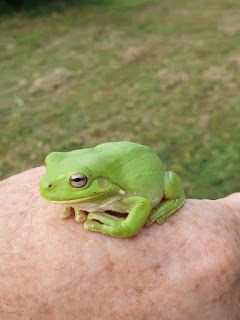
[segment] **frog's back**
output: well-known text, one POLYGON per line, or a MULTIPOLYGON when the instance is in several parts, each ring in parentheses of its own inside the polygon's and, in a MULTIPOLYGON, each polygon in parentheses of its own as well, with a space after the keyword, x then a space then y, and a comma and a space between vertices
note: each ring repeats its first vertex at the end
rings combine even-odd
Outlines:
POLYGON ((97 151, 101 159, 103 159, 102 164, 102 174, 107 171, 108 177, 106 178, 117 184, 129 194, 143 196, 149 198, 155 206, 161 200, 163 192, 163 182, 164 172, 161 160, 151 148, 140 144, 126 141, 120 142, 112 142, 104 143, 93 148, 97 151))

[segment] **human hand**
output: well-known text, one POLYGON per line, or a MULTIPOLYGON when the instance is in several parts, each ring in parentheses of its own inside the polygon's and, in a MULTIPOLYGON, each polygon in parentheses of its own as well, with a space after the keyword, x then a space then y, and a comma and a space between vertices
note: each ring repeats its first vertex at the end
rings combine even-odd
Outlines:
POLYGON ((65 220, 60 219, 61 206, 47 202, 39 196, 38 187, 39 179, 45 168, 35 168, 0 182, 0 319, 69 320, 77 319, 86 320, 113 320, 117 319, 134 320, 180 320, 185 319, 237 320, 240 314, 240 194, 235 194, 223 199, 215 200, 186 200, 185 205, 160 226, 156 224, 144 229, 135 237, 127 239, 120 239, 84 230, 82 225, 75 222, 73 218, 65 220))

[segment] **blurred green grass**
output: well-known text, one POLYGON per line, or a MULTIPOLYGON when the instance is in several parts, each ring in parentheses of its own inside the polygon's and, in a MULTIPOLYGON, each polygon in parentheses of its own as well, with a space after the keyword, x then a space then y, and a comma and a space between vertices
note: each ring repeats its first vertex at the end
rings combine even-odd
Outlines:
POLYGON ((47 7, 36 16, 32 10, 1 16, 0 24, 0 179, 4 178, 32 167, 42 165, 45 157, 52 150, 64 151, 92 146, 107 141, 130 140, 148 145, 158 153, 167 168, 178 173, 184 181, 187 196, 199 198, 217 198, 239 190, 240 170, 240 92, 239 88, 240 50, 240 2, 232 0, 192 1, 161 0, 136 0, 114 1, 83 1, 67 7, 47 7))

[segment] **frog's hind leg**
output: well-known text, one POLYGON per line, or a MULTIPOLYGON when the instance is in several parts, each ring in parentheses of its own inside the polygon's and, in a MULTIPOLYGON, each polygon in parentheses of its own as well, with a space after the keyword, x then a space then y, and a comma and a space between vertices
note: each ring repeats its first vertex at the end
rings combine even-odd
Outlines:
POLYGON ((185 198, 185 197, 184 193, 181 193, 176 199, 168 200, 160 206, 158 210, 157 211, 158 217, 155 221, 159 224, 161 224, 172 214, 183 205, 185 198))
POLYGON ((160 204, 154 209, 153 210, 145 224, 145 226, 147 226, 151 225, 155 221, 159 224, 161 224, 172 214, 183 205, 185 198, 182 182, 179 176, 173 172, 169 171, 166 171, 164 177, 164 189, 163 198, 164 200, 160 202, 160 204))

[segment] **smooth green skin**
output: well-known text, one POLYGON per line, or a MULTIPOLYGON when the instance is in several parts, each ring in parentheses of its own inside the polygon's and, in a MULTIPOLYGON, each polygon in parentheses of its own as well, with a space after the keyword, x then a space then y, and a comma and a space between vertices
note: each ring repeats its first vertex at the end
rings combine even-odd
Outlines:
POLYGON ((75 212, 75 221, 84 223, 84 229, 99 232, 113 236, 126 238, 136 235, 144 225, 149 226, 155 221, 161 224, 184 203, 185 196, 181 180, 174 172, 164 171, 161 160, 154 151, 143 145, 125 141, 121 142, 105 143, 92 148, 84 149, 67 152, 51 152, 46 159, 47 170, 40 182, 40 193, 47 200, 66 205, 60 217, 66 218, 75 212), (83 188, 73 188, 69 181, 70 175, 82 172, 89 180, 83 188), (119 213, 128 213, 127 218, 117 217, 104 211, 109 210, 119 213))

